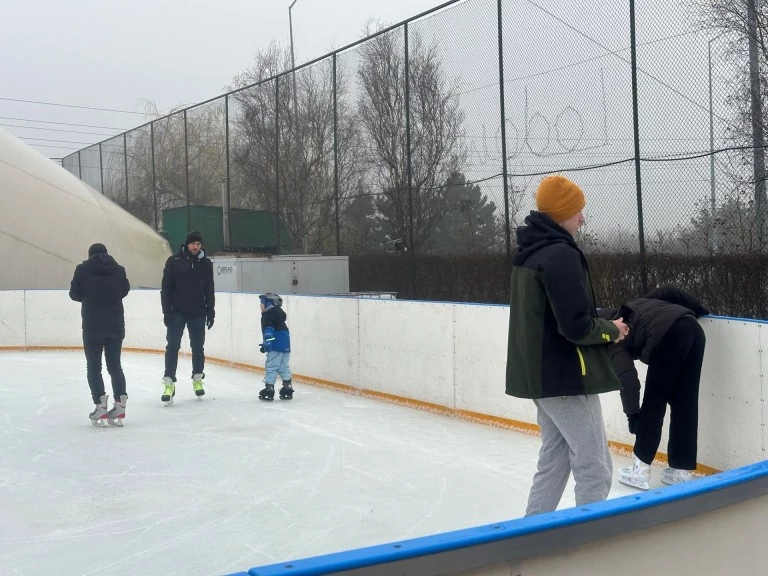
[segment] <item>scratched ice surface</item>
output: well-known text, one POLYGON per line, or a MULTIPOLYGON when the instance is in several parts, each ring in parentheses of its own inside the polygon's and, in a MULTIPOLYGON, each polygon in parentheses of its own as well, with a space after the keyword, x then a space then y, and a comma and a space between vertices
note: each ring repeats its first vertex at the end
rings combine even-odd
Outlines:
MULTIPOLYGON (((297 383, 294 401, 259 402, 257 392, 263 386, 259 374, 209 364, 204 401, 195 400, 189 379, 190 359, 180 358, 176 403, 167 409, 160 401, 163 360, 159 355, 123 354, 129 396, 125 428, 97 429, 88 423, 91 402, 85 378, 85 360, 81 352, 3 352, 0 385, 0 574, 26 576, 54 573, 58 576, 157 575, 212 576, 243 570, 253 566, 454 530, 522 516, 541 440, 535 437, 297 383)), ((634 492, 614 481, 611 498, 634 492)), ((572 482, 560 507, 574 506, 572 482)), ((615 467, 629 461, 614 455, 615 467)))

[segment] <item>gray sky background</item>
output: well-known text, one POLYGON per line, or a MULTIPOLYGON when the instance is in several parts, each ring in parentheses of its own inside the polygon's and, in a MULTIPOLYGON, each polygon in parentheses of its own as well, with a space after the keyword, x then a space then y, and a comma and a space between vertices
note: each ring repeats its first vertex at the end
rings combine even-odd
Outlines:
MULTIPOLYGON (((274 41, 289 46, 289 0, 126 0, 0 0, 0 126, 21 138, 47 156, 57 158, 148 120, 143 114, 130 114, 35 104, 13 100, 27 100, 138 112, 144 112, 145 100, 154 101, 162 112, 180 104, 190 104, 222 94, 233 77, 248 66, 256 51, 274 41), (36 121, 106 126, 114 129, 47 124, 36 121), (89 134, 57 131, 53 129, 93 133, 89 134)), ((361 38, 364 24, 370 17, 393 24, 443 3, 438 0, 297 0, 292 10, 296 63, 306 62, 361 38)))

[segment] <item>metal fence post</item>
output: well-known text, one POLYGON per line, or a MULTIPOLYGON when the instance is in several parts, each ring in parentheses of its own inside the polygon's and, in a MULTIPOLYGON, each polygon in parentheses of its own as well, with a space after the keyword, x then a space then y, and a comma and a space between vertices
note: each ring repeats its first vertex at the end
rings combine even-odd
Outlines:
POLYGON ((187 112, 186 108, 183 113, 184 129, 184 144, 185 166, 186 203, 187 209, 187 227, 188 231, 192 229, 191 218, 190 196, 189 175, 188 148, 187 112))
POLYGON ((154 133, 154 121, 150 125, 150 135, 151 143, 150 141, 152 170, 152 185, 154 209, 154 224, 155 230, 159 230, 158 205, 157 193, 156 178, 155 156, 154 133))
POLYGON ((501 142, 502 158, 502 169, 504 202, 505 224, 506 265, 509 273, 511 273, 511 253, 510 204, 508 180, 506 125, 505 100, 503 56, 503 31, 502 8, 502 0, 497 0, 498 20, 498 42, 499 64, 500 111, 501 142))
POLYGON ((759 250, 762 253, 765 248, 766 206, 765 183, 766 173, 764 151, 763 118, 758 40, 757 13, 755 0, 747 0, 748 48, 749 55, 750 103, 753 155, 753 169, 755 188, 754 196, 759 250))
POLYGON ((640 256, 641 280, 642 294, 648 293, 648 280, 644 233, 644 223, 642 197, 639 132, 638 94, 637 75, 636 38, 635 13, 635 0, 630 0, 630 24, 631 46, 631 68, 633 103, 633 121, 635 168, 637 199, 638 233, 640 256))
POLYGON ((102 195, 104 195, 104 174, 103 159, 102 144, 103 143, 99 142, 99 157, 100 179, 100 186, 102 195))
POLYGON ((337 90, 337 56, 334 52, 332 59, 333 120, 334 144, 334 186, 335 208, 336 247, 336 254, 341 256, 340 227, 340 211, 339 188, 338 146, 338 113, 337 90))
POLYGON ((408 186, 409 226, 409 245, 410 253, 413 254, 415 250, 414 241, 413 201, 412 180, 411 149, 410 105, 410 76, 409 53, 409 27, 407 21, 404 25, 405 63, 405 113, 406 135, 406 166, 408 186))
MULTIPOLYGON (((229 120, 229 94, 225 94, 225 104, 225 172, 227 204, 227 210, 231 212, 231 196, 230 173, 230 143, 229 120)), ((231 246, 231 219, 227 232, 227 236, 225 240, 227 246, 231 246)))
POLYGON ((128 171, 128 165, 127 142, 127 132, 123 132, 124 156, 124 160, 125 182, 125 194, 126 210, 129 205, 129 194, 128 171))
POLYGON ((280 243, 280 165, 279 161, 280 151, 280 142, 279 137, 280 133, 279 124, 279 77, 275 77, 275 164, 275 168, 276 218, 276 238, 278 254, 281 250, 280 243))

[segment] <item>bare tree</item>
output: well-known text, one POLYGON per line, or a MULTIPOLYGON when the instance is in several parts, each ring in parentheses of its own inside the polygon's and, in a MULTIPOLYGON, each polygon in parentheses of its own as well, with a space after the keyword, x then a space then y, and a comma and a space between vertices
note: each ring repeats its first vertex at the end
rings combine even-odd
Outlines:
POLYGON ((335 87, 331 59, 271 81, 266 80, 279 73, 290 69, 290 52, 273 42, 268 48, 257 53, 253 65, 234 80, 235 87, 243 88, 231 96, 237 107, 231 119, 233 134, 231 155, 237 180, 237 202, 239 207, 276 210, 279 206, 280 217, 288 229, 294 244, 306 252, 331 251, 334 244, 336 197, 334 166, 334 89, 337 97, 339 202, 342 206, 354 189, 359 164, 355 160, 360 151, 358 131, 348 102, 344 70, 337 70, 335 87), (279 172, 279 197, 276 176, 279 172))
POLYGON ((758 219, 758 251, 760 244, 765 245, 762 221, 766 220, 763 175, 764 165, 764 143, 760 137, 766 128, 766 116, 768 109, 768 3, 755 0, 755 34, 751 32, 748 6, 752 0, 692 0, 692 4, 699 16, 700 26, 714 35, 728 33, 722 40, 726 45, 725 57, 736 75, 735 82, 729 83, 730 92, 726 101, 732 115, 726 127, 726 138, 730 145, 743 149, 730 151, 723 157, 718 158, 718 165, 733 185, 737 195, 747 192, 752 193, 756 208, 752 214, 758 219), (759 117, 752 118, 757 109, 759 117))
MULTIPOLYGON (((189 203, 193 205, 220 205, 220 182, 225 173, 225 119, 223 101, 187 110, 186 149, 184 112, 175 111, 147 126, 128 132, 126 136, 129 200, 126 209, 149 224, 162 228, 162 210, 187 205, 187 160, 189 165, 189 203), (159 220, 155 223, 155 201, 159 220)), ((147 114, 157 116, 155 103, 147 102, 147 114)), ((122 181, 125 171, 110 170, 104 173, 117 173, 122 181)))
POLYGON ((384 229, 390 237, 409 239, 411 217, 413 221, 413 252, 418 252, 432 235, 443 214, 445 189, 442 185, 452 173, 462 170, 466 155, 463 143, 463 123, 465 115, 460 106, 457 81, 448 78, 443 68, 437 46, 424 44, 418 32, 409 31, 410 150, 407 149, 405 58, 402 28, 371 38, 360 47, 361 64, 358 69, 358 75, 363 91, 358 103, 358 114, 365 133, 369 186, 379 194, 375 201, 375 206, 384 229), (407 162, 410 153, 412 184, 410 200, 407 162))

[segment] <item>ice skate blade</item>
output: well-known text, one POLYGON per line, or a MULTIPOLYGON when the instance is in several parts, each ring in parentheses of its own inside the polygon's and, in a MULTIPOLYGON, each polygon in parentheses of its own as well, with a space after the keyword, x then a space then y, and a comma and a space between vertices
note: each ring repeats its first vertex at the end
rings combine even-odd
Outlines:
POLYGON ((105 427, 105 424, 102 418, 97 420, 91 420, 91 424, 96 427, 105 427))
POLYGON ((692 478, 682 479, 683 478, 677 479, 675 479, 664 476, 661 477, 661 482, 665 484, 670 486, 679 484, 687 482, 691 480, 692 480, 692 478))
POLYGON ((618 479, 620 483, 641 490, 647 491, 650 487, 648 482, 637 480, 627 479, 620 477, 618 479))
POLYGON ((164 400, 162 401, 165 407, 169 407, 173 405, 174 402, 173 397, 171 400, 165 401, 164 400))
POLYGON ((266 401, 271 402, 275 399, 267 397, 263 397, 259 396, 259 399, 263 401, 266 401))
POLYGON ((110 425, 116 427, 122 427, 124 426, 122 418, 119 418, 115 419, 108 419, 107 422, 110 425))

